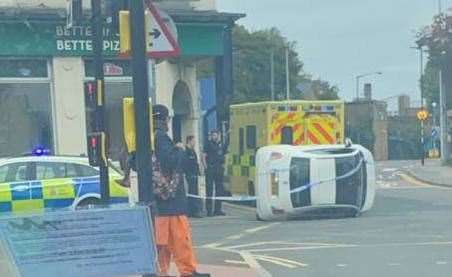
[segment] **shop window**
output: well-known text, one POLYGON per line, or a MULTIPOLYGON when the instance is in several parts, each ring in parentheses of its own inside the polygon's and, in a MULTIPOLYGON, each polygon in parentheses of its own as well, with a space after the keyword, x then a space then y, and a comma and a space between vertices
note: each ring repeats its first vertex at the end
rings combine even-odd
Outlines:
POLYGON ((32 60, 10 59, 4 59, 0 61, 0 78, 44 78, 48 77, 47 60, 32 60))
POLYGON ((248 149, 255 149, 256 147, 257 142, 256 133, 256 126, 247 126, 246 129, 246 144, 248 149))
POLYGON ((35 147, 42 147, 53 150, 52 122, 51 118, 52 110, 50 95, 50 83, 45 82, 41 83, 30 83, 18 81, 15 83, 0 83, 0 109, 1 113, 0 120, 0 156, 15 156, 32 152, 35 147))

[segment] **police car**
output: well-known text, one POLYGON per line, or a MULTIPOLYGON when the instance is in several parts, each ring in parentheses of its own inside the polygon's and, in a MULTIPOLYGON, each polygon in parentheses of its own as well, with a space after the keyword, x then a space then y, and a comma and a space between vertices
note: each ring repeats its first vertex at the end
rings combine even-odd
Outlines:
MULTIPOLYGON (((33 155, 35 156, 29 156, 0 159, 0 212, 19 212, 32 211, 57 208, 74 208, 99 203, 100 195, 100 190, 99 173, 98 169, 89 165, 87 158, 81 157, 55 156, 33 155)), ((113 165, 109 165, 109 171, 110 179, 109 183, 111 203, 128 203, 128 189, 120 185, 122 177, 119 171, 115 169, 113 165)))
POLYGON ((257 213, 258 219, 266 220, 314 217, 355 216, 370 209, 373 205, 375 194, 375 166, 372 154, 366 149, 359 145, 326 145, 308 146, 274 145, 260 148, 256 156, 256 179, 257 213))

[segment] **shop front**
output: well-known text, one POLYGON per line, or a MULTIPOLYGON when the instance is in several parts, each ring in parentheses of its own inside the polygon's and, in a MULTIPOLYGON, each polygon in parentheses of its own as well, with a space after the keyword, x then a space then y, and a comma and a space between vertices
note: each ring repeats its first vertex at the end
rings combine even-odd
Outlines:
MULTIPOLYGON (((37 147, 48 148, 53 154, 80 155, 86 153, 86 120, 83 88, 85 82, 93 79, 92 44, 92 30, 88 24, 70 29, 66 28, 64 21, 58 14, 35 14, 31 11, 22 14, 22 18, 5 16, 0 12, 0 36, 2 40, 0 48, 0 157, 19 155, 30 152, 37 147)), ((179 43, 181 47, 181 55, 178 59, 156 61, 155 72, 150 79, 155 80, 155 101, 167 105, 172 110, 173 120, 172 124, 174 133, 180 141, 187 135, 198 135, 200 114, 196 69, 197 60, 208 57, 214 58, 224 56, 224 34, 225 26, 235 19, 236 15, 220 14, 216 17, 192 14, 178 14, 176 23, 179 43)), ((109 153, 111 158, 117 160, 124 147, 122 131, 122 99, 133 95, 131 71, 129 59, 118 59, 119 43, 118 36, 107 26, 103 29, 105 62, 104 67, 106 86, 106 101, 109 135, 109 153)))

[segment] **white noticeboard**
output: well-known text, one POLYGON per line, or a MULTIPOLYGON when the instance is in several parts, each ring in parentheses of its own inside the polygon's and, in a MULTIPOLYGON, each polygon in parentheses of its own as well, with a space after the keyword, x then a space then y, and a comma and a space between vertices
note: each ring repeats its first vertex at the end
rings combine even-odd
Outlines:
POLYGON ((175 57, 180 54, 180 49, 177 40, 176 35, 172 32, 168 26, 164 21, 158 9, 149 1, 147 1, 148 11, 146 11, 146 51, 148 56, 152 58, 164 58, 175 57))
POLYGON ((153 236, 152 222, 148 208, 140 206, 130 207, 124 205, 112 208, 93 209, 74 211, 55 211, 32 215, 0 217, 0 242, 15 269, 16 276, 25 277, 45 276, 50 277, 121 276, 151 274, 156 273, 156 254, 153 236))

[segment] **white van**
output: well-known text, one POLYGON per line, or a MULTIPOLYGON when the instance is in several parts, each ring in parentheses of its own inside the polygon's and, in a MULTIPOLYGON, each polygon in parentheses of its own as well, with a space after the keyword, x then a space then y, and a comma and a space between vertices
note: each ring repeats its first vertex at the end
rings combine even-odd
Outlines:
POLYGON ((326 216, 355 216, 370 209, 373 205, 375 194, 375 166, 373 157, 370 151, 359 145, 329 145, 307 146, 275 145, 260 148, 257 153, 256 160, 256 177, 257 217, 262 220, 268 220, 326 216))

